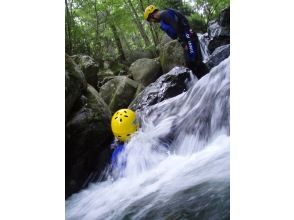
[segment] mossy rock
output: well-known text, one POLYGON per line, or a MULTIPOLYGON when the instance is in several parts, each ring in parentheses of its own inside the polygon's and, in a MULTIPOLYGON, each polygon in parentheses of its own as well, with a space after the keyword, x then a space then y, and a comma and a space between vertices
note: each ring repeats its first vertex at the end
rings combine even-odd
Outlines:
POLYGON ((101 87, 99 93, 103 99, 109 107, 111 112, 113 113, 118 110, 122 108, 125 108, 130 104, 134 97, 137 92, 139 84, 136 81, 132 80, 125 76, 117 76, 110 80, 101 87))
POLYGON ((160 52, 160 62, 162 67, 163 73, 167 73, 168 72, 176 66, 185 66, 185 61, 183 48, 177 40, 173 40, 165 44, 160 52))
POLYGON ((160 62, 157 61, 153 59, 143 58, 141 59, 139 59, 132 64, 129 69, 129 71, 132 75, 134 80, 146 86, 155 81, 162 73, 160 62))
POLYGON ((79 55, 81 54, 77 55, 71 56, 80 67, 84 74, 86 79, 89 84, 96 88, 98 80, 97 74, 99 71, 99 64, 91 57, 87 55, 79 55))
POLYGON ((77 64, 67 55, 65 55, 65 116, 67 120, 73 107, 75 103, 80 97, 81 96, 83 91, 85 91, 87 84, 85 77, 83 73, 77 64))

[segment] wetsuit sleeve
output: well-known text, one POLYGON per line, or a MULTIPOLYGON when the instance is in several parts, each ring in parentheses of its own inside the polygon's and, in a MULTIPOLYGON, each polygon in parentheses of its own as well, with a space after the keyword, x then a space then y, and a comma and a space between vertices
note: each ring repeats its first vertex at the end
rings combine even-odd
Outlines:
POLYGON ((175 39, 177 38, 177 34, 175 30, 170 26, 172 25, 169 25, 163 22, 161 22, 160 27, 170 38, 175 39))
MULTIPOLYGON (((166 10, 161 12, 160 17, 162 21, 163 24, 166 24, 164 25, 169 27, 164 27, 161 29, 165 28, 165 30, 164 30, 172 39, 176 39, 179 35, 180 37, 180 29, 178 23, 178 18, 176 14, 172 11, 170 10, 166 10)), ((163 25, 161 24, 161 26, 165 26, 163 25)))

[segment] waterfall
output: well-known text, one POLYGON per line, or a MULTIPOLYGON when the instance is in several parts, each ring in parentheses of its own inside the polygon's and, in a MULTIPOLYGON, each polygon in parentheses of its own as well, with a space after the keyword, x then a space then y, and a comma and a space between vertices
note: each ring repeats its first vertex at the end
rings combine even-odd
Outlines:
POLYGON ((197 34, 200 44, 201 53, 203 58, 203 62, 206 63, 208 61, 210 54, 208 47, 209 39, 209 37, 207 33, 203 34, 197 34))
POLYGON ((86 189, 70 197, 66 202, 66 219, 70 220, 143 219, 229 219, 230 199, 229 192, 230 182, 229 169, 230 145, 229 141, 230 131, 229 121, 230 117, 229 107, 230 87, 230 58, 227 58, 198 81, 194 79, 194 84, 184 93, 149 107, 137 113, 141 123, 141 127, 126 145, 125 150, 119 157, 126 161, 126 166, 120 178, 116 179, 110 178, 103 182, 93 183, 86 189))

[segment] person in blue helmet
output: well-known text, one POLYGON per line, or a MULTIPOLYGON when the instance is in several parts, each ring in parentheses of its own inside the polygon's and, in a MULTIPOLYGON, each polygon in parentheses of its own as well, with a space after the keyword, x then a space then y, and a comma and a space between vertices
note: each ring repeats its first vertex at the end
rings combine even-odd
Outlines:
POLYGON ((199 79, 205 75, 209 72, 207 66, 203 63, 199 40, 195 32, 193 32, 189 25, 187 18, 183 14, 178 11, 174 9, 159 10, 155 5, 149 5, 145 10, 144 15, 144 19, 149 22, 160 23, 160 27, 170 38, 174 39, 178 39, 184 49, 185 59, 187 67, 190 68, 197 77, 199 79))
POLYGON ((123 157, 123 153, 125 149, 125 144, 130 138, 133 133, 137 131, 138 127, 135 112, 129 109, 121 109, 114 113, 112 117, 111 122, 111 128, 113 133, 115 137, 115 141, 113 145, 111 146, 115 149, 114 150, 111 157, 111 162, 110 160, 112 172, 114 177, 118 177, 123 176, 123 172, 125 167, 126 167, 126 158, 123 157))

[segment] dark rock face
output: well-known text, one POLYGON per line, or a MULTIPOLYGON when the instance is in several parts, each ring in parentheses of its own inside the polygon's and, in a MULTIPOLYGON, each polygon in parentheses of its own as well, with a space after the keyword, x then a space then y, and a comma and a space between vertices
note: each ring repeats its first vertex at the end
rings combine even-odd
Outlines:
POLYGON ((208 23, 208 33, 211 40, 210 41, 208 45, 208 48, 211 54, 216 48, 226 44, 230 44, 230 7, 229 7, 221 11, 219 18, 208 23))
POLYGON ((74 60, 80 67, 84 74, 86 79, 89 84, 96 88, 98 81, 98 76, 97 76, 99 69, 99 64, 95 62, 93 58, 87 55, 75 55, 71 57, 74 59, 74 60))
POLYGON ((229 44, 227 45, 221 46, 215 49, 213 53, 210 55, 209 59, 206 64, 208 67, 210 69, 216 66, 222 61, 228 57, 230 56, 230 46, 229 44))
POLYGON ((67 197, 83 188, 87 186, 88 182, 101 173, 105 167, 111 154, 110 145, 113 137, 110 126, 111 114, 107 105, 92 86, 88 85, 87 91, 84 98, 86 103, 80 110, 76 112, 66 125, 66 149, 65 153, 66 157, 66 165, 65 163, 66 171, 66 196, 67 197))
POLYGON ((210 52, 212 52, 218 47, 228 44, 230 44, 230 39, 226 37, 221 36, 209 42, 208 49, 209 47, 210 52))
POLYGON ((160 102, 164 100, 178 95, 187 90, 188 83, 191 79, 191 74, 188 68, 180 67, 175 67, 168 73, 163 75, 159 78, 153 83, 146 87, 133 101, 129 106, 130 109, 136 110, 140 110, 148 106, 150 106, 160 102))
POLYGON ((83 73, 81 70, 75 63, 68 55, 65 55, 65 114, 66 120, 68 119, 71 111, 75 103, 80 97, 81 96, 83 91, 86 89, 87 83, 83 73))
POLYGON ((219 24, 224 27, 229 27, 230 25, 230 7, 229 7, 225 9, 220 12, 219 20, 219 24))

